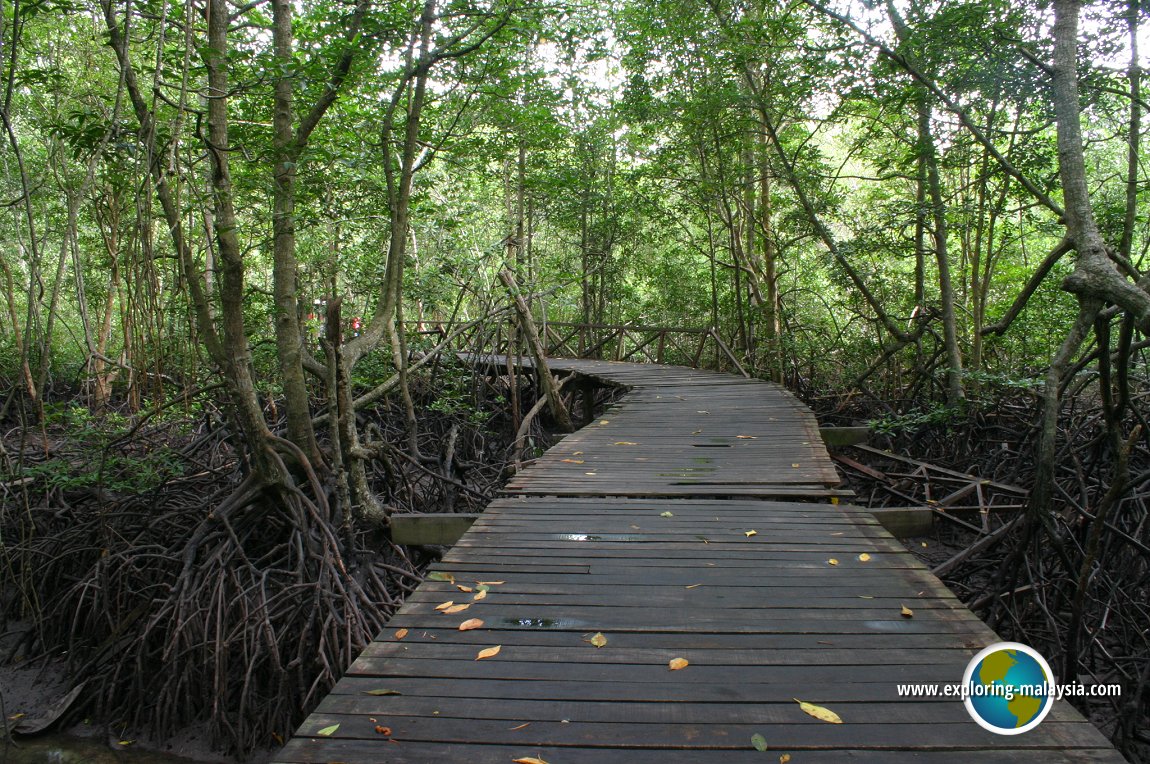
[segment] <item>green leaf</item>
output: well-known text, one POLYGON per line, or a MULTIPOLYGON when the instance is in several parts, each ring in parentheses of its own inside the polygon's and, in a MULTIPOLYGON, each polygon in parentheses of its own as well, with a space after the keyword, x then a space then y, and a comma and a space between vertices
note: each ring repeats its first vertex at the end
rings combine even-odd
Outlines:
POLYGON ((757 751, 764 752, 768 750, 767 742, 763 735, 757 733, 751 736, 751 744, 757 751))
POLYGON ((428 580, 449 582, 454 582, 454 577, 452 574, 436 571, 428 574, 427 577, 428 580))
POLYGON ((318 730, 316 734, 320 736, 328 737, 334 734, 339 728, 341 724, 337 724, 318 730))

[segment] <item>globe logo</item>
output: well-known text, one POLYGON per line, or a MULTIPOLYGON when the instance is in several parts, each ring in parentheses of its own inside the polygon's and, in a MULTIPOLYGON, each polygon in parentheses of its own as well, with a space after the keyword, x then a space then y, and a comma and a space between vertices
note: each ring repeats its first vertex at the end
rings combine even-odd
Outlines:
POLYGON ((1021 734, 1037 726, 1049 712, 1053 704, 1054 677, 1049 665, 1041 655, 1027 645, 1011 642, 999 642, 986 647, 969 662, 963 677, 963 686, 967 691, 964 703, 973 720, 985 729, 997 734, 1006 735, 1021 734))

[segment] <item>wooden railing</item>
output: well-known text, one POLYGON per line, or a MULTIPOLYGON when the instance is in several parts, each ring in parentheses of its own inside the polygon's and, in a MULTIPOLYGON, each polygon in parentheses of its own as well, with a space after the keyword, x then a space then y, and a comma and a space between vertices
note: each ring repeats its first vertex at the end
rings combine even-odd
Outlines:
MULTIPOLYGON (((745 376, 750 376, 730 348, 713 328, 692 328, 660 327, 635 324, 596 324, 565 322, 545 322, 538 325, 548 356, 559 357, 670 364, 735 372, 745 376)), ((433 337, 445 337, 454 332, 459 332, 460 346, 472 352, 514 353, 521 351, 522 332, 517 331, 513 323, 502 321, 481 323, 460 333, 467 324, 436 321, 406 322, 408 332, 433 337)))

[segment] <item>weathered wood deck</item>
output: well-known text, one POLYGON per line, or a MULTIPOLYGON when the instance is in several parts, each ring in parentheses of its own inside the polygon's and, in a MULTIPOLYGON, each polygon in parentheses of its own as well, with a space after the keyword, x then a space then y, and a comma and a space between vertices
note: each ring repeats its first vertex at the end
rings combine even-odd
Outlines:
POLYGON ((611 412, 561 442, 516 478, 434 570, 437 578, 421 585, 278 756, 277 762, 504 763, 531 756, 553 764, 772 762, 789 753, 792 762, 1122 762, 1101 734, 1065 703, 1058 703, 1038 729, 1013 737, 994 736, 971 721, 960 700, 899 698, 896 683, 958 683, 970 657, 997 638, 863 509, 830 503, 843 493, 809 411, 776 385, 682 368, 565 360, 553 366, 628 386, 632 390, 611 412), (800 711, 795 698, 830 707, 844 719, 840 726, 819 721, 800 711), (448 616, 436 608, 447 601, 471 606, 448 616), (753 750, 753 734, 763 735, 770 751, 753 750), (482 619, 482 627, 459 632, 463 620, 482 619), (477 661, 479 651, 498 646, 498 655, 477 661), (674 657, 690 662, 683 670, 667 668, 674 657), (607 639, 600 649, 589 642, 599 632, 607 639), (473 599, 482 581, 488 594, 473 599), (338 724, 330 737, 316 734, 338 724))

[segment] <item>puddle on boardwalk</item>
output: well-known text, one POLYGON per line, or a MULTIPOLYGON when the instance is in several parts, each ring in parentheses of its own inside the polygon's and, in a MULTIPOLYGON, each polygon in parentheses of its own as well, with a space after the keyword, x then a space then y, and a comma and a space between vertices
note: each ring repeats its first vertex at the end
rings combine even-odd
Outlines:
POLYGON ((583 622, 572 619, 532 618, 505 618, 495 622, 500 625, 517 628, 548 629, 582 628, 586 626, 583 622))
POLYGON ((579 534, 556 534, 555 539, 562 541, 586 542, 601 541, 608 541, 612 542, 627 541, 642 541, 645 537, 638 534, 599 534, 595 535, 579 534))

